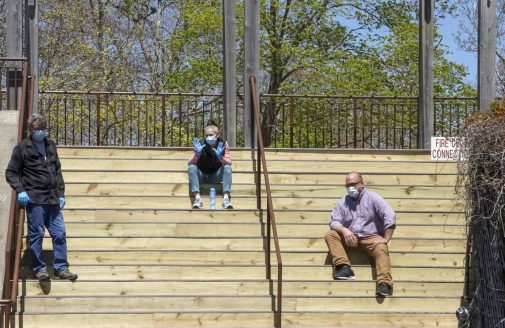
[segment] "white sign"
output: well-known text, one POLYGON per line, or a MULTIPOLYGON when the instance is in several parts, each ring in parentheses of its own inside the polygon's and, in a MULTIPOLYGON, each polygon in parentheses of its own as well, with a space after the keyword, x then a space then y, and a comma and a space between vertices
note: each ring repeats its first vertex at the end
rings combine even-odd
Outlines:
POLYGON ((431 160, 435 160, 439 161, 444 160, 457 160, 464 157, 463 150, 464 152, 464 138, 456 137, 431 137, 431 160))

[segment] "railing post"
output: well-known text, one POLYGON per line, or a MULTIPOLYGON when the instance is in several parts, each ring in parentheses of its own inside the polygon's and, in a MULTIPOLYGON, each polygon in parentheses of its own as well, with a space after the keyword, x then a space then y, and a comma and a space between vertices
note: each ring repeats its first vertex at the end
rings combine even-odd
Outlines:
POLYGON ((97 146, 100 146, 101 143, 100 138, 100 119, 101 121, 100 114, 100 108, 101 96, 99 92, 96 96, 96 128, 97 142, 97 146))

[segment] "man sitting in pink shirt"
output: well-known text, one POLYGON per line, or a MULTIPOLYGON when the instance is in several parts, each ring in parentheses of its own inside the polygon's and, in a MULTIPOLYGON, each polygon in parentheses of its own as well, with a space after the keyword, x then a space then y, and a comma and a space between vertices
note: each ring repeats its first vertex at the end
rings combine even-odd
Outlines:
POLYGON ((188 161, 188 175, 190 188, 195 200, 192 207, 196 209, 202 208, 203 205, 200 194, 200 183, 223 183, 223 198, 222 207, 225 209, 232 209, 231 198, 232 173, 230 152, 228 147, 228 143, 221 138, 218 127, 212 124, 205 127, 204 132, 204 140, 195 139, 193 143, 195 147, 194 151, 188 161))
POLYGON ((361 248, 375 259, 375 263, 377 275, 376 294, 382 296, 391 295, 393 282, 391 272, 391 267, 387 245, 393 234, 396 224, 395 213, 382 197, 376 193, 365 188, 361 174, 357 172, 351 172, 346 176, 345 185, 348 194, 338 202, 331 215, 330 230, 325 234, 325 239, 332 257, 332 263, 334 267, 333 278, 341 280, 351 280, 356 278, 351 268, 351 264, 347 256, 345 248, 361 248))

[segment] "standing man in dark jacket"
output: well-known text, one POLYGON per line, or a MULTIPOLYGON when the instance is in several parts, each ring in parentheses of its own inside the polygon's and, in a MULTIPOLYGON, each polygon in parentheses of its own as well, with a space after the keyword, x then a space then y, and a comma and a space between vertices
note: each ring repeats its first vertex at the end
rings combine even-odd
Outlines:
POLYGON ((42 244, 46 227, 52 239, 54 260, 53 264, 55 275, 61 279, 76 280, 77 275, 69 271, 68 266, 65 227, 61 211, 66 203, 64 194, 65 188, 59 160, 54 142, 46 137, 47 120, 41 114, 34 114, 28 121, 30 135, 14 148, 11 159, 5 173, 7 181, 17 194, 17 200, 21 206, 26 207, 29 236, 29 242, 32 254, 32 267, 38 280, 50 280, 46 265, 42 260, 42 244))

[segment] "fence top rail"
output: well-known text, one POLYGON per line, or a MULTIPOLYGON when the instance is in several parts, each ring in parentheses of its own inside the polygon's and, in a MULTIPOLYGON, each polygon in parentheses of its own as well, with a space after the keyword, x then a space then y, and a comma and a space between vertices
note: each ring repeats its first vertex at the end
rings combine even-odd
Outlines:
MULTIPOLYGON (((52 94, 75 95, 81 94, 82 95, 138 95, 167 96, 201 96, 222 97, 223 93, 206 93, 202 92, 198 93, 194 92, 139 92, 131 91, 133 92, 123 91, 96 91, 90 90, 86 91, 78 90, 42 90, 39 94, 52 94)), ((304 98, 330 98, 353 99, 396 99, 417 100, 419 96, 389 96, 367 95, 337 95, 315 94, 274 94, 262 93, 260 97, 281 97, 304 98)), ((477 100, 477 96, 434 96, 434 99, 441 100, 477 100)))
POLYGON ((23 57, 0 57, 0 61, 26 61, 27 59, 23 57))
MULTIPOLYGON (((262 97, 282 97, 305 98, 331 98, 354 99, 398 99, 417 100, 419 96, 388 96, 366 95, 329 95, 307 94, 261 94, 262 97)), ((476 100, 478 96, 455 96, 451 97, 447 96, 434 96, 434 99, 438 99, 442 100, 446 99, 451 100, 464 100, 462 99, 476 100)))
POLYGON ((169 92, 137 92, 115 91, 94 91, 88 90, 90 91, 68 90, 70 91, 62 90, 43 90, 38 93, 43 94, 52 94, 75 95, 79 94, 82 95, 137 95, 144 96, 142 95, 165 96, 203 96, 222 97, 222 94, 216 93, 185 93, 181 92, 177 93, 169 92))

